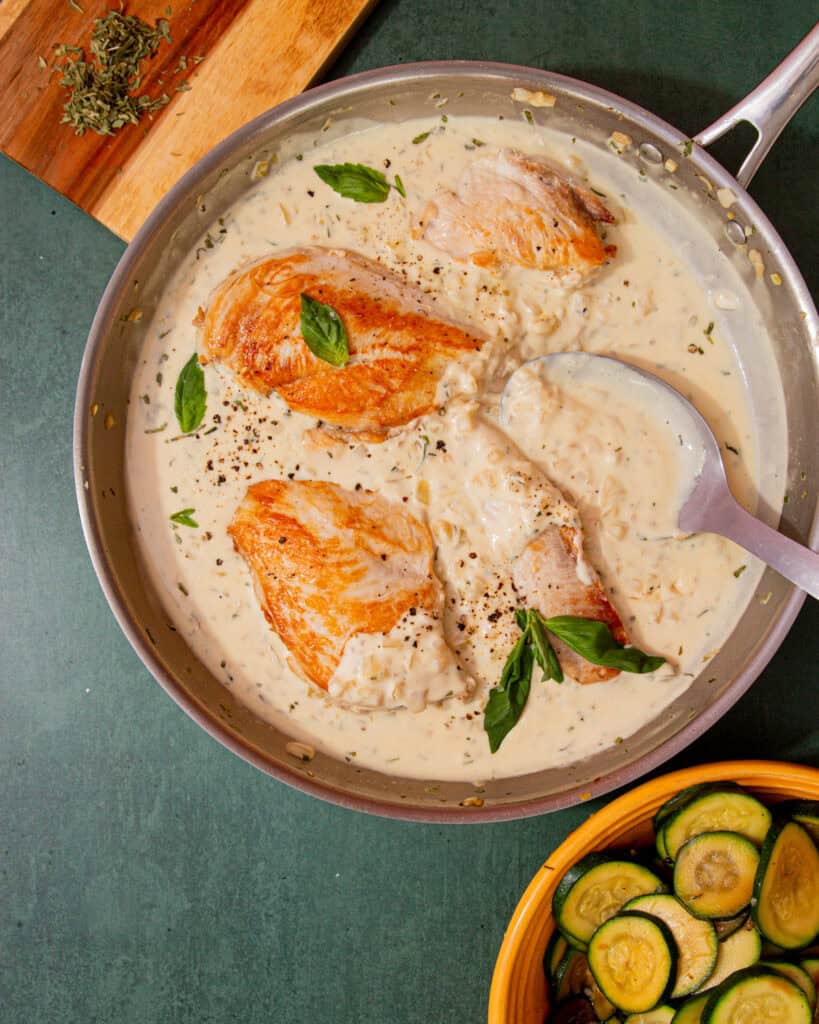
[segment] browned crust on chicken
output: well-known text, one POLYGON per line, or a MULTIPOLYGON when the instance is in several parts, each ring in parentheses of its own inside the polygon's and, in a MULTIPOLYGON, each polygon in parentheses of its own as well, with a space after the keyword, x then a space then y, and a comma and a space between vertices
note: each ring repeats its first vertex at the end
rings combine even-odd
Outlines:
POLYGON ((228 529, 236 548, 251 569, 264 615, 283 642, 300 673, 325 691, 350 637, 358 633, 388 633, 412 608, 438 614, 442 598, 440 585, 432 571, 433 543, 427 527, 404 509, 367 490, 349 491, 329 482, 267 480, 250 486, 228 529))
POLYGON ((615 219, 600 198, 551 164, 512 150, 502 150, 479 157, 472 162, 456 184, 455 191, 440 191, 427 206, 420 218, 419 232, 427 241, 458 259, 489 269, 511 264, 562 275, 571 272, 585 277, 616 253, 615 246, 605 245, 596 228, 596 223, 612 223, 615 219))
MULTIPOLYGON (((514 569, 514 583, 528 607, 538 610, 546 618, 561 615, 572 615, 603 622, 607 625, 618 642, 627 644, 628 638, 619 616, 609 600, 602 585, 593 570, 589 567, 590 582, 586 583, 578 576, 578 562, 583 561, 581 536, 575 528, 554 526, 546 529, 529 543, 517 560, 514 569)), ((609 680, 618 675, 619 670, 593 665, 554 637, 554 646, 564 671, 578 682, 584 684, 609 680)))
POLYGON ((204 318, 201 349, 204 361, 217 360, 227 365, 245 385, 267 394, 274 388, 291 408, 348 429, 378 431, 401 425, 435 408, 438 382, 450 361, 480 349, 482 340, 436 314, 420 291, 383 266, 352 252, 314 247, 294 250, 259 261, 231 276, 215 290, 204 318), (332 307, 343 321, 349 340, 350 362, 340 369, 314 356, 300 334, 301 293, 332 307))

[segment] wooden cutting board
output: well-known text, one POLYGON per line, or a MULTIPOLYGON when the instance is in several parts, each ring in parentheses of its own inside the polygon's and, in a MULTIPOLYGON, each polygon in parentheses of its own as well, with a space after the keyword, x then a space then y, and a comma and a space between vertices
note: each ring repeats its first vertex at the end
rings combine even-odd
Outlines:
POLYGON ((124 10, 153 25, 157 19, 168 18, 171 37, 142 68, 145 73, 139 93, 167 94, 172 100, 157 112, 107 138, 90 131, 78 137, 70 125, 59 124, 68 92, 59 86, 60 74, 51 70, 54 46, 64 43, 88 47, 93 21, 118 4, 107 0, 0 0, 0 150, 128 241, 157 201, 192 164, 221 139, 256 115, 303 90, 333 58, 375 0, 129 0, 124 10))

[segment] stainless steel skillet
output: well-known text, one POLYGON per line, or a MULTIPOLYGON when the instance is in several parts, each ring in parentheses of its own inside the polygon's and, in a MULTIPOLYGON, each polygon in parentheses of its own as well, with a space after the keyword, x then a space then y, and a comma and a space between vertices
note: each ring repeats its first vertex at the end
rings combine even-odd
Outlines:
MULTIPOLYGON (((807 543, 819 540, 817 314, 802 277, 780 237, 744 189, 772 142, 818 81, 819 33, 817 28, 752 95, 692 140, 645 110, 599 88, 563 76, 510 65, 463 62, 424 63, 377 70, 318 87, 257 118, 225 140, 189 171, 157 206, 123 256, 107 287, 91 329, 78 384, 74 440, 76 487, 85 536, 101 585, 120 625, 148 669, 179 705, 216 739, 265 772, 308 793, 352 808, 407 819, 459 822, 518 818, 567 806, 627 783, 680 751, 724 714, 752 684, 782 641, 804 597, 770 570, 728 641, 683 696, 626 742, 568 767, 488 783, 479 792, 467 784, 387 776, 321 755, 305 764, 286 752, 287 736, 255 718, 211 674, 173 628, 141 564, 125 500, 124 445, 129 390, 143 335, 167 279, 190 253, 208 225, 253 184, 253 169, 259 160, 306 150, 314 138, 344 133, 354 127, 434 113, 444 97, 448 116, 479 114, 528 119, 610 151, 612 132, 628 139, 617 165, 619 174, 652 179, 667 191, 680 216, 695 217, 709 238, 716 267, 725 266, 724 278, 738 273, 753 300, 735 310, 735 338, 762 320, 769 343, 737 351, 753 412, 763 476, 778 472, 791 500, 785 507, 780 528, 807 543), (735 179, 702 148, 743 119, 756 125, 760 137, 735 179), (554 96, 554 107, 512 100, 515 88, 554 96), (123 322, 135 306, 144 312, 140 323, 123 322), (722 202, 733 196, 729 212, 722 202)), ((771 524, 779 522, 779 507, 762 510, 771 524)), ((723 282, 717 269, 712 284, 718 292, 723 282)))

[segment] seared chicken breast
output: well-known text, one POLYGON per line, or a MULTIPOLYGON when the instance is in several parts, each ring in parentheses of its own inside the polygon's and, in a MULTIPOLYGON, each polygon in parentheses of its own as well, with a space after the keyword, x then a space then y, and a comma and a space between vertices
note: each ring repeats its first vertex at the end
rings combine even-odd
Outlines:
POLYGON ((584 277, 604 263, 615 252, 614 247, 603 245, 595 224, 613 222, 613 216, 594 193, 570 180, 566 173, 543 161, 508 148, 476 158, 461 176, 454 191, 439 191, 427 206, 420 219, 419 234, 431 244, 456 259, 492 269, 514 264, 563 276, 584 277))
POLYGON ((202 326, 202 359, 224 362, 245 385, 265 393, 275 389, 291 408, 333 424, 355 430, 379 431, 404 424, 435 407, 438 382, 450 362, 480 349, 482 341, 437 312, 419 289, 377 262, 350 251, 307 246, 261 259, 227 278, 213 293, 202 326), (349 339, 350 361, 337 368, 314 355, 300 334, 301 293, 333 308, 342 321, 349 339))
POLYGON ((287 649, 293 669, 341 703, 364 707, 409 707, 417 711, 429 702, 469 692, 472 681, 459 670, 441 628, 442 588, 432 569, 433 547, 428 528, 406 510, 367 490, 350 491, 328 482, 267 480, 250 486, 228 529, 236 548, 250 568, 264 615, 287 649))
MULTIPOLYGON (((582 533, 578 527, 562 526, 549 526, 525 546, 515 563, 513 577, 515 587, 524 605, 537 610, 546 618, 562 615, 571 615, 604 622, 619 643, 627 643, 628 639, 621 620, 609 600, 596 573, 583 558, 582 533)), ((564 672, 582 684, 608 680, 619 674, 619 670, 594 665, 573 651, 557 638, 551 637, 552 642, 564 672)))
MULTIPOLYGON (((544 474, 518 450, 512 441, 483 416, 477 403, 465 402, 450 408, 454 429, 429 469, 429 507, 431 531, 445 564, 453 567, 447 579, 448 608, 463 621, 466 644, 480 645, 502 662, 519 633, 512 614, 517 607, 537 609, 543 616, 572 615, 605 622, 619 642, 627 642, 625 630, 596 573, 584 556, 582 526, 577 511, 544 474), (458 487, 461 477, 447 470, 453 458, 466 459, 469 467, 468 488, 458 487)), ((611 679, 619 672, 592 664, 555 639, 553 644, 566 674, 582 684, 611 679)), ((482 672, 496 670, 489 659, 483 659, 482 672)))

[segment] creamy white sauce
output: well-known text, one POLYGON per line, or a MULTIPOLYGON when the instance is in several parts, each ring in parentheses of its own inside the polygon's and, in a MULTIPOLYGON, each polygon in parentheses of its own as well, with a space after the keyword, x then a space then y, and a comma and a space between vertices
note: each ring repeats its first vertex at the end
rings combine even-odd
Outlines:
MULTIPOLYGON (((550 132, 487 118, 451 118, 445 126, 432 118, 376 127, 325 143, 270 172, 228 214, 169 284, 150 330, 132 392, 127 441, 129 499, 145 563, 175 623, 202 660, 250 708, 301 743, 382 771, 413 777, 479 781, 572 763, 629 736, 682 693, 728 636, 759 578, 761 567, 729 542, 711 535, 671 540, 668 482, 675 469, 663 428, 610 394, 591 396, 537 382, 500 432, 497 405, 505 379, 525 358, 575 349, 614 354, 660 375, 693 399, 725 446, 728 475, 735 495, 749 507, 755 503, 756 448, 742 376, 728 341, 726 315, 648 216, 624 203, 616 160, 550 132), (193 320, 214 286, 237 267, 274 250, 307 243, 347 247, 386 263, 491 340, 468 365, 453 366, 438 393, 463 396, 378 445, 327 441, 311 418, 292 412, 278 399, 242 389, 218 365, 205 368, 209 405, 197 436, 178 437, 172 398, 178 372, 198 345, 193 320), (454 668, 436 630, 413 652, 397 636, 359 638, 349 645, 330 688, 340 698, 381 707, 401 701, 402 709, 363 711, 342 707, 291 671, 286 650, 262 616, 245 564, 233 549, 226 528, 249 483, 270 478, 329 479, 343 486, 372 488, 429 523, 437 547, 436 570, 445 588, 444 630, 461 668, 454 668), (412 234, 412 219, 437 187, 451 187, 472 157, 476 137, 488 145, 509 145, 563 164, 603 193, 619 223, 607 228, 607 242, 618 245, 617 259, 578 289, 562 290, 537 272, 515 269, 499 275, 451 260, 412 234), (489 754, 481 708, 515 638, 508 562, 537 531, 539 516, 572 522, 575 512, 551 486, 556 485, 581 516, 588 562, 598 571, 635 644, 668 657, 668 664, 649 677, 623 674, 605 685, 535 683, 523 716, 496 755, 489 754), (358 204, 337 196, 312 173, 313 164, 357 161, 401 175, 408 198, 392 192, 384 204, 358 204), (413 711, 465 684, 475 682, 472 699, 450 699, 413 711), (196 529, 170 523, 171 513, 193 507, 196 529)), ((691 224, 686 252, 712 243, 691 224)))
POLYGON ((472 680, 460 670, 451 647, 446 643, 439 621, 422 611, 404 617, 387 634, 373 633, 357 633, 346 644, 341 660, 329 681, 328 692, 333 699, 360 708, 404 707, 414 712, 422 711, 427 704, 467 693, 472 689, 472 680))
MULTIPOLYGON (((678 516, 703 468, 705 454, 696 430, 692 431, 685 404, 623 362, 586 353, 558 353, 525 363, 509 377, 502 399, 501 422, 512 437, 534 459, 545 459, 553 465, 552 452, 569 448, 580 431, 588 430, 591 423, 596 434, 619 442, 610 452, 609 474, 598 489, 608 494, 632 492, 635 498, 629 510, 632 531, 642 540, 683 539, 678 516)), ((624 532, 624 525, 616 520, 613 510, 604 510, 608 530, 624 532)))

